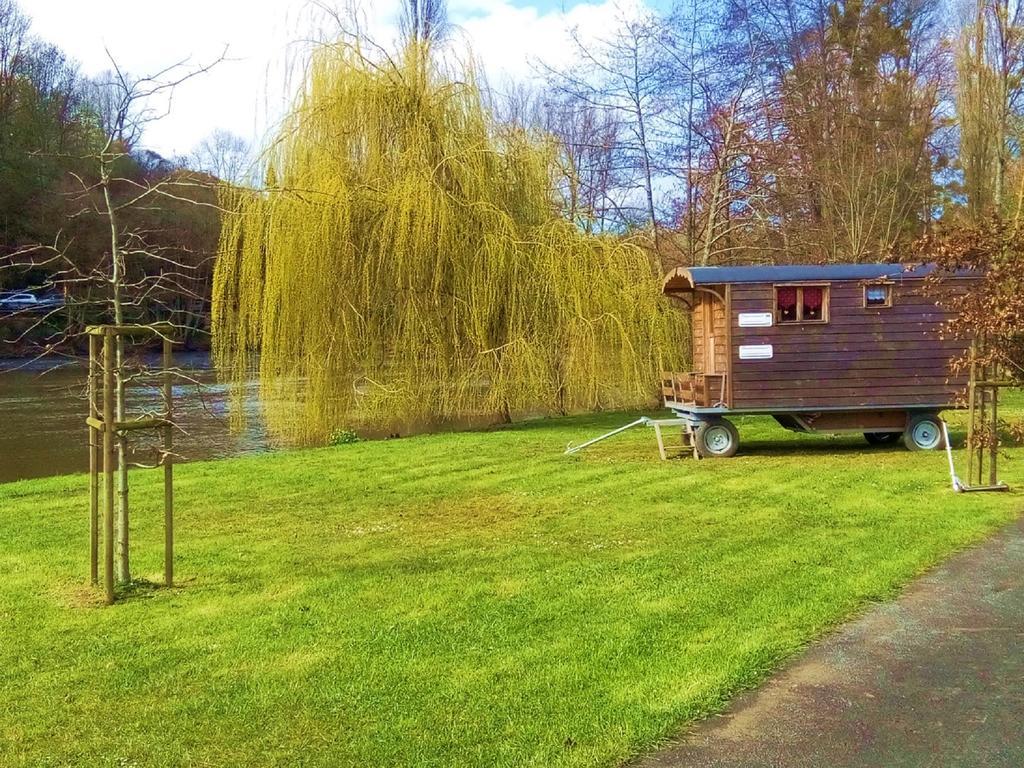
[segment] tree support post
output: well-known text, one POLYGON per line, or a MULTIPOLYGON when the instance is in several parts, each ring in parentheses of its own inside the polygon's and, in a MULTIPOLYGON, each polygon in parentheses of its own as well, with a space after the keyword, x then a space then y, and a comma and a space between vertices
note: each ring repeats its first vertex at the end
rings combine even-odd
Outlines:
MULTIPOLYGON (((991 397, 991 420, 989 448, 990 452, 989 461, 989 486, 993 487, 998 485, 997 470, 998 448, 998 408, 999 388, 997 384, 990 387, 991 397)), ((996 363, 992 363, 989 381, 998 382, 999 378, 999 367, 996 363)))
MULTIPOLYGON (((95 421, 88 424, 89 450, 90 504, 89 522, 90 542, 90 583, 95 586, 99 584, 99 477, 101 433, 94 425, 95 421)), ((89 365, 87 389, 90 417, 96 421, 99 417, 99 409, 97 403, 97 379, 99 375, 99 341, 97 336, 89 335, 89 365)))
POLYGON ((104 499, 104 590, 107 604, 114 603, 114 515, 115 493, 114 481, 115 469, 115 419, 114 400, 115 390, 114 367, 114 333, 108 329, 103 333, 103 445, 104 499))
POLYGON ((114 603, 117 572, 114 565, 128 562, 128 533, 125 525, 118 526, 116 517, 118 494, 127 492, 127 484, 117 484, 116 478, 125 466, 123 446, 129 432, 142 429, 157 430, 162 437, 162 459, 164 479, 164 582, 169 588, 174 584, 173 469, 173 341, 167 334, 174 330, 167 323, 148 326, 89 326, 88 410, 90 486, 89 534, 90 538, 90 578, 93 585, 99 584, 100 539, 102 526, 102 549, 104 597, 107 604, 114 603), (162 338, 162 390, 163 412, 159 417, 127 419, 117 406, 125 384, 120 371, 124 337, 156 334, 162 338), (101 496, 103 509, 101 527, 99 510, 101 496), (103 491, 101 495, 100 469, 102 465, 103 491))
MULTIPOLYGON (((967 478, 967 485, 975 485, 975 442, 976 408, 977 399, 976 394, 978 347, 978 341, 976 337, 972 340, 970 351, 970 367, 968 391, 968 419, 967 452, 968 463, 967 478)), ((978 473, 980 479, 980 468, 978 473)))
POLYGON ((963 492, 984 491, 1007 491, 1008 486, 998 480, 998 401, 1000 388, 1013 383, 1001 379, 1001 367, 998 361, 991 358, 985 335, 980 333, 972 342, 970 353, 970 376, 968 388, 967 483, 955 489, 963 492))
POLYGON ((172 362, 172 351, 170 338, 164 337, 163 342, 163 382, 164 416, 166 423, 163 428, 164 499, 165 546, 164 561, 164 572, 165 584, 168 588, 173 586, 173 433, 173 386, 171 370, 172 362))

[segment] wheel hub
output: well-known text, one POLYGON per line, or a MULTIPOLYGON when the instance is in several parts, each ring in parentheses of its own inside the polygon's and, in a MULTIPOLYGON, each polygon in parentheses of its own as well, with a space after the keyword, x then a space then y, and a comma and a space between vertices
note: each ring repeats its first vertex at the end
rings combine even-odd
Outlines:
POLYGON ((706 431, 705 442, 709 450, 715 453, 723 453, 730 447, 731 441, 731 436, 726 428, 718 426, 713 426, 706 431))
POLYGON ((939 432, 935 424, 928 422, 921 422, 914 426, 911 437, 915 444, 922 448, 928 449, 933 448, 939 443, 939 432))

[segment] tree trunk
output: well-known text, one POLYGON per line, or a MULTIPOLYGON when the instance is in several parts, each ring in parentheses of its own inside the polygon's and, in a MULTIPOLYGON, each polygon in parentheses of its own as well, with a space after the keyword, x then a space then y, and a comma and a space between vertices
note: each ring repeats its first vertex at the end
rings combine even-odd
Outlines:
MULTIPOLYGON (((131 581, 129 549, 129 523, 127 441, 125 433, 117 433, 117 483, 116 487, 117 501, 116 517, 117 529, 117 579, 121 584, 131 581)), ((101 180, 111 236, 111 256, 112 260, 111 277, 112 303, 115 325, 123 325, 124 321, 121 293, 123 277, 122 255, 120 250, 117 213, 112 201, 110 190, 110 161, 105 159, 101 163, 101 180)), ((125 421, 124 338, 117 335, 115 351, 115 421, 125 421)))
POLYGON ((708 218, 705 230, 705 236, 701 254, 700 264, 704 266, 709 265, 711 258, 711 249, 715 238, 719 210, 723 203, 725 180, 732 149, 732 137, 735 124, 735 105, 733 105, 723 137, 721 159, 716 168, 712 184, 712 196, 708 211, 708 218))
POLYGON ((634 51, 633 62, 634 67, 633 80, 635 90, 633 95, 637 121, 637 134, 640 144, 644 174, 647 210, 651 226, 657 266, 660 274, 664 273, 663 257, 661 251, 654 199, 652 160, 647 137, 645 113, 640 83, 641 77, 639 68, 638 53, 634 51))

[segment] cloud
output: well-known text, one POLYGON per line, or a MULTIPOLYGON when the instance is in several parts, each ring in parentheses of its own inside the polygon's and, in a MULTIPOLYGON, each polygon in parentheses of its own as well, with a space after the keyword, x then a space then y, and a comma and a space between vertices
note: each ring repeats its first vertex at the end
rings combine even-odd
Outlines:
MULTIPOLYGON (((227 46, 229 60, 178 89, 167 117, 149 127, 143 143, 166 156, 187 152, 218 127, 258 142, 286 107, 309 39, 324 33, 324 18, 308 0, 178 0, 175 4, 114 0, 32 0, 29 10, 35 34, 59 46, 82 64, 83 72, 92 76, 108 68, 107 47, 122 67, 139 75, 154 72, 189 55, 194 63, 210 62, 227 46)), ((569 8, 544 10, 521 0, 449 0, 449 14, 454 25, 453 46, 471 49, 492 84, 533 77, 536 61, 560 68, 571 61, 574 50, 568 30, 577 29, 584 40, 611 34, 620 18, 642 12, 643 0, 605 0, 578 3, 569 8)), ((400 0, 371 0, 362 6, 367 31, 374 39, 389 47, 397 40, 400 0)))
POLYGON ((539 61, 556 69, 568 66, 576 56, 576 47, 571 34, 574 30, 583 42, 592 41, 612 33, 623 18, 634 17, 643 11, 643 3, 618 0, 577 4, 567 11, 550 11, 545 13, 532 6, 518 6, 504 0, 492 0, 476 3, 464 0, 450 4, 452 14, 456 15, 461 5, 488 6, 485 14, 472 16, 458 25, 464 30, 466 41, 483 64, 490 79, 530 79, 539 61))
POLYGON ((227 48, 229 58, 211 71, 184 84, 176 92, 167 117, 149 126, 143 143, 167 156, 188 151, 215 128, 222 127, 251 139, 259 132, 268 112, 280 111, 280 103, 268 104, 267 77, 278 78, 296 27, 296 3, 284 3, 273 0, 179 0, 175 3, 140 3, 133 0, 32 0, 30 10, 35 34, 55 44, 81 63, 83 74, 94 76, 110 68, 107 49, 125 71, 138 75, 154 73, 187 57, 192 66, 214 60, 227 48))

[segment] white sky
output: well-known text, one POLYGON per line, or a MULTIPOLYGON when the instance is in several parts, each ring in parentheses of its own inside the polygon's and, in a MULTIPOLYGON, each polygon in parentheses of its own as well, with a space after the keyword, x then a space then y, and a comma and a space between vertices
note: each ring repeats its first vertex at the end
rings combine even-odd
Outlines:
MULTIPOLYGON (((311 0, 21 0, 22 9, 32 18, 34 34, 59 46, 80 63, 83 73, 92 76, 110 68, 107 48, 123 69, 134 74, 150 74, 189 56, 196 65, 216 59, 227 45, 228 59, 210 72, 184 84, 176 91, 169 115, 148 128, 142 144, 168 157, 187 153, 214 129, 222 127, 258 144, 288 100, 284 85, 288 71, 303 55, 302 41, 318 34, 315 8, 311 0)), ((648 0, 449 0, 449 18, 456 26, 455 44, 468 45, 482 62, 492 85, 509 78, 530 78, 536 60, 557 66, 567 64, 573 54, 567 31, 576 28, 584 39, 610 35, 619 17, 636 13, 648 0)), ((373 39, 389 45, 397 38, 396 22, 400 0, 362 0, 361 9, 373 39)))

